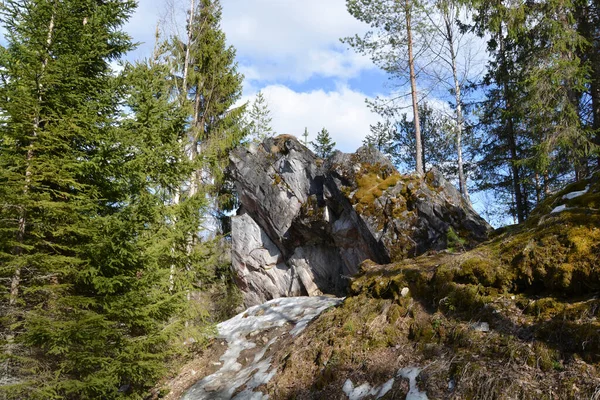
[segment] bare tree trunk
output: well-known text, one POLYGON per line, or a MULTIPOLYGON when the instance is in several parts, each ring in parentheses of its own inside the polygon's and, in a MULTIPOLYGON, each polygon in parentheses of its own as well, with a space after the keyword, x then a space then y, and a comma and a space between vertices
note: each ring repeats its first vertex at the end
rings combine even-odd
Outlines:
MULTIPOLYGON (((26 210, 22 209, 19 218, 18 228, 16 236, 16 240, 17 244, 14 249, 13 252, 16 257, 20 257, 23 253, 23 245, 25 237, 27 222, 27 215, 26 210)), ((9 306, 14 306, 17 300, 20 286, 22 267, 18 266, 13 274, 9 296, 9 306)), ((34 156, 33 141, 29 146, 26 156, 26 164, 25 181, 22 194, 26 195, 30 190, 32 171, 30 166, 34 156)), ((48 49, 52 43, 52 39, 55 22, 55 11, 53 11, 49 24, 46 44, 48 49)), ((36 138, 40 127, 40 115, 35 115, 33 123, 33 130, 32 134, 34 139, 36 138)), ((38 100, 41 104, 42 99, 41 96, 42 86, 38 81, 37 89, 38 93, 38 100)), ((48 57, 47 53, 42 62, 42 73, 45 69, 48 62, 48 57)))
MULTIPOLYGON (((180 101, 181 105, 185 104, 188 98, 189 87, 188 86, 188 81, 190 58, 190 50, 192 43, 192 34, 193 20, 195 16, 195 0, 190 0, 189 19, 187 26, 187 37, 184 61, 183 62, 183 67, 182 86, 180 94, 180 101)), ((192 161, 195 157, 193 152, 195 147, 196 141, 193 132, 195 128, 195 123, 193 122, 188 136, 189 142, 188 156, 192 161)), ((170 268, 169 285, 170 292, 174 289, 174 279, 176 271, 176 267, 173 263, 170 268)), ((181 200, 181 188, 177 187, 173 197, 173 204, 178 205, 181 200)), ((192 173, 190 180, 190 197, 195 193, 195 173, 192 173)), ((172 255, 176 254, 174 246, 171 250, 172 255)), ((173 223, 176 224, 178 220, 174 219, 173 223)))
POLYGON ((405 0, 405 9, 406 23, 408 47, 408 58, 410 74, 411 89, 413 113, 413 117, 415 130, 416 154, 416 172, 422 176, 424 173, 424 167, 422 159, 423 150, 422 145, 420 124, 418 108, 418 103, 416 79, 414 64, 413 48, 411 24, 411 10, 412 6, 409 0, 405 0))
POLYGON ((451 18, 449 10, 446 8, 443 12, 444 23, 446 28, 446 37, 449 49, 454 83, 456 108, 456 124, 457 130, 456 135, 457 157, 457 163, 459 178, 459 185, 460 191, 466 201, 470 203, 470 199, 463 167, 462 146, 462 135, 464 123, 462 109, 461 91, 457 68, 454 38, 452 27, 453 22, 451 18))
POLYGON ((183 78, 182 91, 183 97, 183 101, 187 99, 188 89, 187 83, 188 76, 188 72, 190 60, 190 50, 192 39, 192 31, 193 21, 195 14, 195 0, 190 0, 190 4, 189 19, 187 33, 188 33, 187 38, 186 49, 184 61, 183 78))

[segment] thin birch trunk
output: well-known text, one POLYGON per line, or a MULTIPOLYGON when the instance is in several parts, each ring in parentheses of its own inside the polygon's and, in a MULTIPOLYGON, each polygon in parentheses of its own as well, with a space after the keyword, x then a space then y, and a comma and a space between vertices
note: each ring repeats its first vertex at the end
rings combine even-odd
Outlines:
MULTIPOLYGON (((187 28, 187 39, 183 67, 182 86, 180 94, 180 102, 183 107, 188 99, 189 87, 189 68, 191 61, 191 51, 195 13, 195 0, 190 0, 189 17, 187 28)), ((197 138, 195 133, 197 122, 197 106, 195 103, 192 113, 192 122, 188 134, 188 138, 189 142, 186 151, 188 159, 193 162, 197 157, 197 138)), ((189 186, 188 197, 192 197, 198 192, 197 172, 193 172, 189 181, 189 186)), ((170 268, 169 285, 170 292, 174 289, 174 278, 176 271, 176 267, 173 263, 170 268)), ((176 188, 173 199, 173 204, 176 205, 180 203, 181 199, 181 188, 176 188)), ((192 249, 189 242, 186 249, 189 255, 192 249)), ((199 95, 197 90, 195 102, 197 104, 199 95)), ((174 246, 171 251, 174 256, 175 252, 174 246)), ((175 219, 174 224, 178 223, 175 219)))
POLYGON ((182 92, 183 101, 187 100, 188 88, 188 72, 190 60, 190 50, 192 39, 192 31, 193 21, 195 14, 195 0, 190 0, 190 14, 187 32, 188 33, 187 38, 186 49, 184 61, 183 77, 182 92))
POLYGON ((457 130, 456 135, 457 157, 457 163, 459 178, 459 185, 460 191, 466 201, 470 203, 470 199, 466 182, 466 177, 464 173, 462 151, 462 135, 464 124, 462 109, 462 103, 460 83, 458 77, 456 58, 456 53, 454 47, 454 33, 452 29, 453 22, 450 17, 450 13, 447 9, 443 11, 443 16, 446 29, 446 37, 449 49, 455 90, 456 114, 456 124, 457 130))
POLYGON ((418 103, 416 79, 414 63, 412 35, 411 22, 411 5, 410 0, 405 0, 405 9, 406 23, 408 47, 408 58, 410 74, 411 89, 413 113, 415 131, 416 153, 416 172, 422 176, 424 173, 424 167, 422 159, 423 152, 422 145, 420 124, 418 108, 418 103))

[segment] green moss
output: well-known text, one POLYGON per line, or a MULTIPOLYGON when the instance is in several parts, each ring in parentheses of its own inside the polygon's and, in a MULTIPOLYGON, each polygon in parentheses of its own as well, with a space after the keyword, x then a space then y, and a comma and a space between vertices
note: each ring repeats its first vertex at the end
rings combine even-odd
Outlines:
POLYGON ((387 314, 387 318, 388 322, 392 325, 394 325, 398 320, 406 315, 406 309, 397 304, 392 304, 388 310, 387 314))
POLYGON ((372 204, 376 199, 382 195, 383 191, 394 185, 398 181, 399 177, 398 175, 393 175, 384 180, 381 176, 374 172, 369 172, 357 178, 358 189, 354 196, 355 202, 365 205, 372 204))
POLYGON ((434 339, 435 332, 431 324, 427 321, 422 320, 420 321, 415 321, 410 325, 408 339, 418 342, 423 342, 425 343, 430 342, 434 339))
POLYGON ((537 300, 530 300, 526 306, 523 311, 528 314, 544 320, 553 316, 557 313, 561 305, 553 298, 548 297, 537 300))
POLYGON ((466 241, 465 239, 460 237, 454 230, 450 225, 447 231, 446 236, 447 247, 449 251, 463 250, 464 252, 466 241))

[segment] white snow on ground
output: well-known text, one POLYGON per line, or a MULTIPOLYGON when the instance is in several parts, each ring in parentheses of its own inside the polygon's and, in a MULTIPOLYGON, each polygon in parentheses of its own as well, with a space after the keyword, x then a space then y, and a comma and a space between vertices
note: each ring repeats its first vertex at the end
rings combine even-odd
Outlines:
POLYGON ((566 210, 567 208, 565 204, 558 206, 553 209, 550 213, 559 213, 566 210))
POLYGON ((267 395, 252 391, 257 387, 268 382, 275 374, 275 370, 269 371, 271 364, 270 357, 263 359, 268 349, 278 338, 273 338, 255 355, 253 360, 245 367, 237 361, 241 353, 258 345, 250 339, 263 331, 291 323, 295 325, 290 334, 297 335, 305 328, 307 323, 329 307, 339 304, 343 299, 323 297, 291 297, 271 300, 261 305, 252 307, 229 320, 221 323, 217 326, 220 338, 225 339, 228 346, 226 351, 220 359, 223 363, 221 369, 194 384, 182 398, 182 400, 229 400, 238 389, 244 386, 244 390, 235 396, 233 400, 259 400, 268 399, 267 395))
MULTIPOLYGON (((379 399, 389 392, 392 388, 394 383, 394 378, 392 378, 380 386, 372 388, 369 383, 365 383, 359 386, 355 387, 352 381, 348 378, 345 382, 342 389, 344 393, 348 396, 349 400, 360 400, 367 396, 375 396, 375 399, 379 399)), ((429 400, 425 392, 420 392, 416 384, 416 379, 422 370, 415 367, 407 367, 399 370, 396 377, 402 377, 409 380, 409 391, 405 400, 429 400)))
POLYGON ((421 369, 413 367, 406 367, 408 368, 403 368, 398 371, 398 375, 403 377, 409 379, 409 391, 406 397, 406 400, 428 400, 426 393, 419 391, 416 383, 416 379, 420 373, 421 369))
POLYGON ((349 398, 349 400, 359 400, 369 395, 374 396, 378 399, 384 396, 393 387, 394 379, 392 378, 380 386, 372 388, 367 382, 355 388, 353 382, 349 379, 346 380, 344 384, 342 389, 349 398))
POLYGON ((572 192, 567 194, 563 195, 562 199, 567 199, 569 200, 578 197, 587 193, 590 187, 588 184, 585 189, 581 191, 572 192))

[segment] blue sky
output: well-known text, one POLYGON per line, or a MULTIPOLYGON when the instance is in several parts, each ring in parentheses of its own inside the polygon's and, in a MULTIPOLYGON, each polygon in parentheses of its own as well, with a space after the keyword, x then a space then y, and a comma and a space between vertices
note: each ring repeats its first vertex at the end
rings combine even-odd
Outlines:
MULTIPOLYGON (((356 20, 346 11, 345 0, 222 0, 223 11, 222 26, 229 43, 236 48, 240 71, 245 75, 243 101, 252 100, 258 90, 263 91, 272 113, 274 130, 278 133, 294 134, 299 137, 307 126, 311 140, 322 127, 326 127, 340 150, 352 153, 360 146, 365 135, 369 134, 369 125, 377 122, 380 117, 366 109, 365 99, 385 93, 385 75, 378 70, 367 57, 360 56, 338 41, 342 37, 364 32, 367 26, 356 20)), ((141 46, 128 56, 130 60, 140 59, 151 55, 157 20, 177 21, 181 32, 185 19, 185 11, 189 6, 189 0, 139 0, 138 9, 125 28, 141 46), (175 9, 174 18, 169 9, 175 9)))
MULTIPOLYGON (((340 151, 354 152, 370 132, 369 126, 382 119, 367 108, 365 99, 372 99, 379 95, 389 96, 388 78, 367 57, 358 55, 340 42, 340 38, 365 33, 369 27, 355 19, 346 11, 346 0, 221 0, 223 8, 222 24, 228 43, 236 48, 239 69, 245 76, 242 103, 253 100, 258 90, 262 90, 269 104, 273 119, 272 125, 277 134, 292 134, 298 137, 308 128, 309 140, 313 140, 319 130, 324 127, 328 129, 340 151)), ((138 7, 124 28, 140 46, 126 57, 130 62, 150 57, 153 49, 156 27, 160 20, 162 34, 184 34, 185 20, 190 0, 138 0, 138 7)), ((466 46, 465 57, 475 54, 475 75, 481 72, 487 58, 484 41, 480 39, 466 46)), ((439 89, 427 98, 428 102, 447 111, 447 86, 439 85, 439 89)), ((472 199, 480 212, 484 203, 491 203, 478 196, 472 199)), ((410 121, 409 98, 404 99, 410 121)), ((409 87, 402 87, 400 93, 409 94, 409 87)))
MULTIPOLYGON (((353 152, 360 147, 365 136, 370 133, 370 125, 380 121, 381 117, 371 112, 366 106, 365 99, 389 95, 388 78, 368 58, 355 53, 340 42, 340 38, 366 32, 369 27, 355 19, 346 11, 346 0, 221 0, 223 8, 222 24, 228 43, 236 48, 240 71, 245 75, 243 97, 239 102, 252 101, 258 90, 263 90, 273 117, 272 125, 277 134, 293 134, 299 138, 307 126, 309 133, 309 140, 313 140, 319 130, 324 127, 328 129, 340 151, 353 152)), ((190 0, 138 0, 138 9, 124 28, 141 45, 127 57, 132 61, 149 57, 152 51, 157 21, 162 20, 162 30, 166 33, 183 33, 186 15, 190 0)), ((481 73, 486 60, 485 41, 480 39, 466 46, 465 59, 474 55, 471 76, 481 73)), ((438 89, 426 101, 447 110, 447 87, 439 85, 438 89)), ((485 193, 471 197, 476 209, 481 212, 486 204, 493 206, 494 200, 487 198, 485 193)), ((409 87, 401 89, 408 94, 409 87)), ((407 107, 409 121, 411 116, 407 107)))

